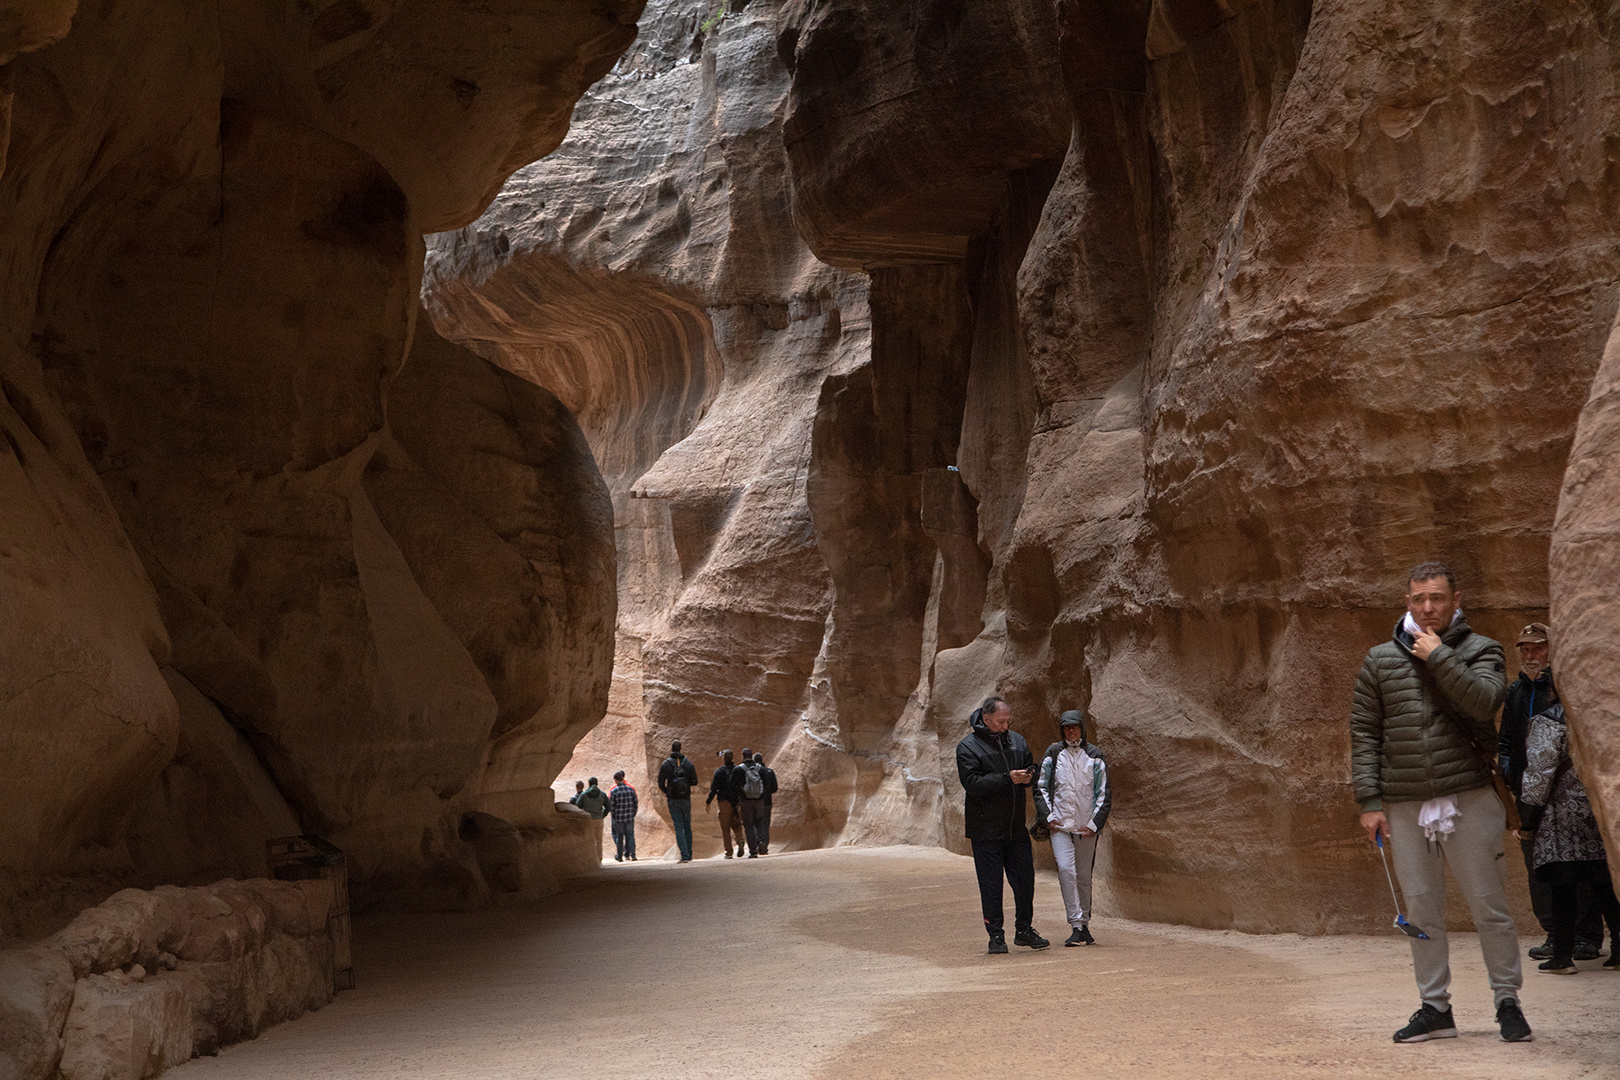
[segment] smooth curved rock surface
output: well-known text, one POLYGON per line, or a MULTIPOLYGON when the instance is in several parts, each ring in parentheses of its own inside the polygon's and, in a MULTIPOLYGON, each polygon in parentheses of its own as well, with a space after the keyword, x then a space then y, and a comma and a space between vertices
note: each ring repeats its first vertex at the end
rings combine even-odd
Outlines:
MULTIPOLYGON (((776 54, 774 7, 756 3, 709 24, 713 6, 686 1, 651 4, 637 46, 579 105, 570 139, 551 157, 519 172, 478 223, 432 238, 423 298, 441 333, 475 349, 508 371, 549 388, 577 414, 614 498, 619 574, 618 644, 608 716, 581 744, 556 786, 560 795, 593 774, 606 786, 621 767, 640 794, 639 855, 659 854, 672 838, 653 779, 672 737, 682 738, 707 782, 717 749, 759 749, 781 776, 773 840, 777 848, 822 844, 837 836, 857 799, 846 754, 819 743, 807 725, 808 699, 830 607, 829 580, 806 498, 806 468, 822 381, 866 359, 866 295, 859 279, 816 262, 793 229, 780 120, 789 77, 776 54)), ((700 852, 719 850, 713 817, 698 825, 700 852)))
POLYGON ((1620 343, 1612 331, 1579 421, 1559 500, 1550 560, 1554 664, 1572 735, 1573 753, 1609 850, 1620 850, 1620 704, 1612 675, 1618 648, 1615 625, 1620 547, 1620 376, 1620 343))
MULTIPOLYGON (((490 899, 473 847, 457 835, 463 813, 492 812, 538 837, 555 832, 551 778, 606 706, 615 604, 610 500, 576 423, 556 399, 417 327, 423 231, 474 219, 512 171, 562 140, 573 103, 633 39, 640 0, 569 6, 324 2, 291 7, 140 0, 77 11, 69 3, 0 9, 0 56, 24 51, 3 68, 7 152, 0 193, 6 240, 0 260, 0 427, 0 806, 0 934, 37 933, 121 885, 261 873, 265 838, 319 830, 349 851, 358 904, 461 906, 490 899)), ((535 865, 534 888, 556 878, 535 865)))
MULTIPOLYGON (((442 329, 580 407, 592 445, 615 487, 660 498, 619 500, 621 593, 668 617, 620 654, 613 712, 564 779, 604 773, 642 737, 652 764, 673 734, 698 753, 762 740, 801 795, 786 804, 793 842, 962 841, 950 751, 973 704, 993 689, 1009 696, 1032 743, 1047 742, 1058 709, 1087 706, 1114 764, 1119 808, 1103 858, 1122 908, 1134 916, 1258 930, 1368 929, 1381 883, 1358 839, 1346 790, 1348 689, 1361 656, 1396 620, 1404 570, 1426 557, 1451 561, 1476 628, 1506 641, 1546 609, 1555 492, 1616 304, 1615 206, 1603 150, 1615 69, 1601 20, 1577 5, 1505 8, 1288 2, 752 4, 703 31, 695 5, 657 5, 646 40, 581 112, 578 147, 522 175, 477 226, 435 242, 428 301, 442 329), (774 233, 722 228, 712 190, 738 199, 736 136, 690 120, 716 100, 720 117, 769 80, 733 59, 768 15, 788 88, 774 90, 794 225, 821 262, 867 272, 870 339, 848 362, 820 369, 795 513, 774 520, 694 478, 738 468, 724 409, 733 386, 768 387, 770 408, 801 416, 799 370, 774 353, 743 366, 725 348, 712 283, 781 250, 774 233), (773 566, 769 588, 731 576, 734 537, 760 537, 809 519, 805 557, 773 566), (826 590, 783 650, 777 600, 786 586, 826 590), (779 718, 794 695, 805 738, 783 744, 779 718), (679 328, 692 303, 709 313, 710 338, 679 328), (766 676, 738 682, 738 655, 752 652, 766 676), (607 312, 636 296, 647 326, 607 312), (691 164, 721 158, 726 181, 691 164)), ((1588 409, 1590 492, 1601 487, 1601 385, 1588 409)), ((1601 575, 1569 547, 1570 588, 1592 594, 1601 575)), ((1564 494, 1572 531, 1604 505, 1564 494)))

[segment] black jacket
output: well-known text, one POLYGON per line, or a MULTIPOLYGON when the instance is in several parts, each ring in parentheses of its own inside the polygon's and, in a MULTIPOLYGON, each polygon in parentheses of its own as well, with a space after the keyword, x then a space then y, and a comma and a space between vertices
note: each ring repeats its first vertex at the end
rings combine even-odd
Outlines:
POLYGON ((767 766, 764 770, 764 800, 767 811, 772 807, 772 797, 779 789, 777 778, 773 770, 767 766))
POLYGON ((1527 742, 1530 720, 1535 714, 1545 711, 1559 701, 1553 686, 1552 672, 1549 667, 1533 682, 1523 672, 1507 690, 1502 712, 1498 741, 1498 757, 1501 770, 1515 796, 1521 795, 1523 776, 1527 766, 1527 742))
POLYGON ((736 806, 740 797, 736 786, 732 781, 733 766, 724 764, 716 768, 712 778, 706 801, 706 806, 717 798, 736 806))
POLYGON ((970 719, 970 733, 959 742, 956 751, 958 773, 965 795, 964 820, 966 837, 971 840, 996 840, 1025 836, 1026 804, 1025 785, 1014 785, 1010 772, 1034 768, 1035 762, 1023 737, 1012 730, 1000 735, 992 734, 983 722, 981 710, 975 710, 970 719))
POLYGON ((689 787, 689 794, 685 797, 690 798, 690 791, 696 789, 698 782, 697 772, 695 766, 691 760, 683 755, 679 760, 678 766, 674 757, 666 758, 660 768, 657 780, 659 789, 668 797, 672 797, 670 793, 670 782, 674 778, 676 767, 681 768, 686 777, 689 787))

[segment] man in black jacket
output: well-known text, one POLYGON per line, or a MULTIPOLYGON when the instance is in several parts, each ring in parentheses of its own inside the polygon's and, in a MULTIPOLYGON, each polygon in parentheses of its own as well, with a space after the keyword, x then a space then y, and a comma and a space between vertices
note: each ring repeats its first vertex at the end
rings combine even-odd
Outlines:
POLYGON ((765 765, 762 754, 756 752, 753 756, 754 761, 760 764, 764 771, 764 814, 761 829, 761 854, 767 854, 769 847, 770 826, 772 807, 772 797, 779 789, 778 781, 774 771, 765 765))
MULTIPOLYGON (((1527 763, 1527 740, 1531 718, 1558 703, 1549 662, 1549 626, 1538 621, 1523 628, 1516 641, 1521 660, 1521 676, 1508 688, 1502 712, 1498 743, 1499 766, 1516 798, 1522 795, 1522 782, 1527 763)), ((1532 857, 1534 832, 1518 833, 1529 878, 1529 890, 1533 913, 1548 936, 1544 944, 1528 951, 1531 959, 1544 960, 1552 958, 1552 887, 1536 878, 1532 857)), ((1590 888, 1582 885, 1579 890, 1579 907, 1574 954, 1575 960, 1592 960, 1600 954, 1603 931, 1602 915, 1590 888)))
POLYGON ((1033 782, 1035 762, 1023 737, 1008 730, 1012 716, 1009 704, 992 695, 970 716, 970 732, 956 747, 958 774, 965 794, 965 836, 971 841, 985 927, 989 935, 989 954, 1008 953, 1003 927, 1003 873, 1012 888, 1015 905, 1015 944, 1038 950, 1050 946, 1032 927, 1034 871, 1031 841, 1026 828, 1026 789, 1033 782))
POLYGON ((736 857, 743 856, 744 832, 739 807, 740 796, 732 778, 735 766, 732 752, 726 749, 723 753, 723 764, 716 769, 712 777, 705 805, 709 806, 718 798, 720 802, 718 818, 722 833, 724 855, 727 860, 732 859, 732 841, 735 836, 736 857))
POLYGON ((693 843, 691 823, 691 792, 697 785, 698 779, 695 765, 683 755, 681 743, 677 740, 672 743, 670 756, 661 764, 657 779, 659 789, 665 794, 682 864, 693 860, 693 843))

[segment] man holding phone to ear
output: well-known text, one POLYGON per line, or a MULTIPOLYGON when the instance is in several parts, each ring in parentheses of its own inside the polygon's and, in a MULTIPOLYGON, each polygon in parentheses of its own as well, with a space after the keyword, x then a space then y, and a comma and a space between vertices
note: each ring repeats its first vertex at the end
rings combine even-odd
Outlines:
POLYGON ((1034 780, 1035 762, 1022 735, 1009 730, 1013 711, 1001 697, 991 696, 970 717, 970 733, 959 742, 956 753, 959 776, 965 795, 965 835, 971 841, 985 927, 989 935, 989 954, 1008 953, 1003 926, 1003 874, 1012 887, 1015 905, 1015 944, 1037 950, 1046 948, 1051 944, 1032 928, 1034 873, 1031 840, 1026 828, 1026 789, 1034 780))

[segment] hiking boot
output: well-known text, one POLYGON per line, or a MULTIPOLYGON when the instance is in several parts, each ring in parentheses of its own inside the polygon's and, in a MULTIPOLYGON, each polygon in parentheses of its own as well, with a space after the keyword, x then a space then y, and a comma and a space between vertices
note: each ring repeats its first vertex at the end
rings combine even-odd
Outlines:
POLYGON ((1014 944, 1036 950, 1047 949, 1050 945, 1050 941, 1042 937, 1032 927, 1026 930, 1017 931, 1014 938, 1014 944))
POLYGON ((988 950, 988 954, 994 955, 1001 954, 1007 954, 1009 950, 1003 933, 997 932, 991 934, 989 938, 988 950))
POLYGON ((1555 948, 1550 934, 1542 945, 1533 947, 1528 952, 1528 958, 1536 960, 1546 960, 1552 958, 1555 948))
POLYGON ((1458 1035, 1451 1009, 1441 1012, 1425 1002, 1419 1010, 1413 1013, 1407 1025, 1394 1033, 1393 1041, 1397 1043, 1413 1043, 1442 1038, 1453 1038, 1458 1035))
POLYGON ((1597 959, 1601 954, 1601 944, 1583 940, 1577 940, 1574 946, 1572 958, 1577 961, 1585 961, 1597 959))
POLYGON ((1517 1000, 1509 998, 1497 1006, 1496 1015, 1500 1028, 1502 1040, 1508 1042, 1526 1042, 1533 1041, 1532 1031, 1517 1000))
POLYGON ((1577 974, 1578 970, 1572 960, 1554 957, 1539 965, 1537 970, 1543 973, 1558 975, 1572 975, 1577 974))

